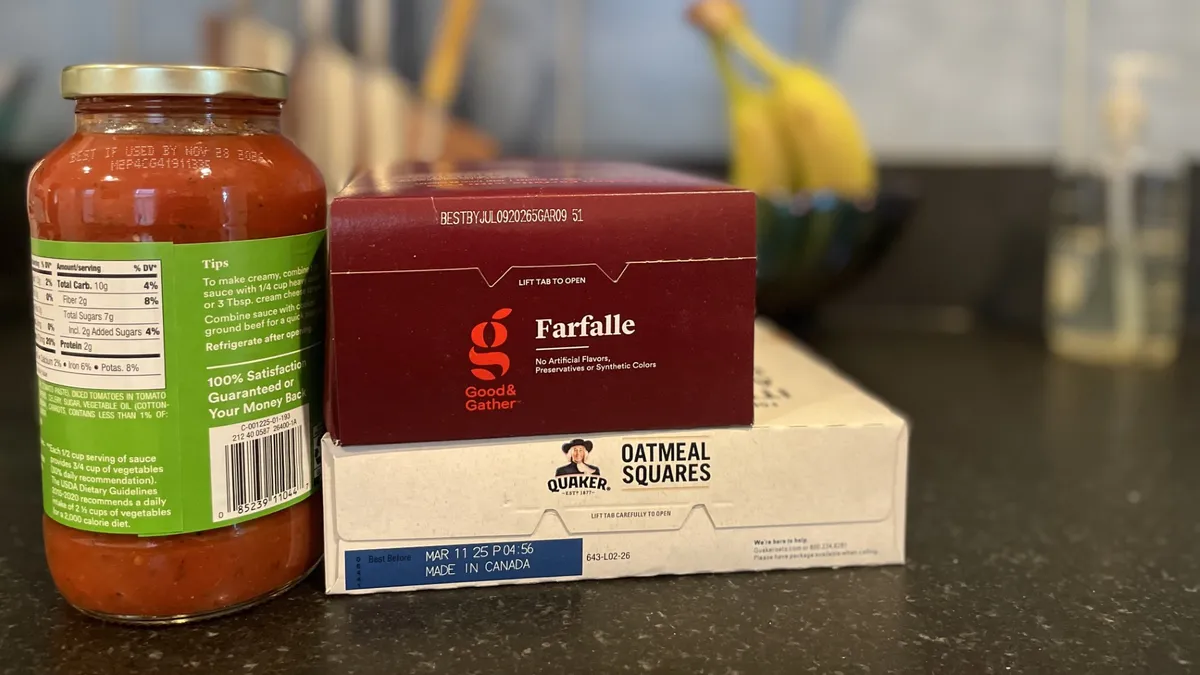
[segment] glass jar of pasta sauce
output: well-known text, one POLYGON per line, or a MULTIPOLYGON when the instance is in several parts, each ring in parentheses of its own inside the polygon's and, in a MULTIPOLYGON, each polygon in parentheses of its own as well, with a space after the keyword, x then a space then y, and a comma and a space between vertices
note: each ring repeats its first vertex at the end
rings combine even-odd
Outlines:
POLYGON ((66 601, 89 615, 129 623, 171 623, 220 615, 267 599, 298 583, 320 560, 321 544, 314 452, 320 410, 326 193, 319 170, 279 130, 287 83, 283 74, 257 69, 174 66, 86 65, 66 68, 62 75, 63 96, 75 100, 75 133, 34 168, 28 184, 46 551, 51 575, 66 601))

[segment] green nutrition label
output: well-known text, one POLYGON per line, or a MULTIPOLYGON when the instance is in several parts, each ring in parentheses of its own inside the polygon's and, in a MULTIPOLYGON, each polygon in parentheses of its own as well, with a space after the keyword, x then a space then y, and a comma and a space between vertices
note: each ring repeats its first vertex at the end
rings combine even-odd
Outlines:
POLYGON ((278 238, 197 244, 147 243, 88 243, 32 240, 32 266, 44 508, 59 523, 87 531, 152 535, 200 531, 252 519, 288 507, 312 493, 316 434, 319 427, 324 298, 324 232, 278 238))

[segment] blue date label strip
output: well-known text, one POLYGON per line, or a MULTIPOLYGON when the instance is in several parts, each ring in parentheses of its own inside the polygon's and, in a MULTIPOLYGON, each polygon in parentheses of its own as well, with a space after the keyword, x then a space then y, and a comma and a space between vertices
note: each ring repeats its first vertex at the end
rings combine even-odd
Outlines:
POLYGON ((451 545, 346 551, 347 590, 351 590, 524 579, 582 576, 583 560, 583 538, 496 542, 451 545))

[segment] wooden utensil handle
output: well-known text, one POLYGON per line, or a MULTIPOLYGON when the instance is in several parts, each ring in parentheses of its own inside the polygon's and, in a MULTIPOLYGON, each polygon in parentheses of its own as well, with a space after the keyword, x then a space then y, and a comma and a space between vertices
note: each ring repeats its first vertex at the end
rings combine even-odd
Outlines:
POLYGON ((467 43, 478 6, 477 0, 445 0, 442 18, 422 79, 422 95, 426 102, 439 108, 447 106, 456 96, 467 43))

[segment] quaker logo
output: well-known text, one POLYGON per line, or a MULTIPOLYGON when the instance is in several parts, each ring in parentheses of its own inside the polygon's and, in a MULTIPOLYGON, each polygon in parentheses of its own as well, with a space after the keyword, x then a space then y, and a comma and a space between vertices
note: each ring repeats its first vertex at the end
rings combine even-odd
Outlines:
POLYGON ((576 438, 562 444, 561 449, 568 463, 556 468, 555 477, 547 482, 548 490, 554 493, 583 494, 595 491, 610 491, 606 478, 602 477, 600 468, 588 461, 593 445, 592 441, 576 438))
POLYGON ((507 342, 508 332, 502 321, 512 313, 511 308, 502 308, 493 313, 490 320, 475 325, 471 332, 472 346, 469 353, 470 363, 477 367, 471 369, 471 374, 479 380, 492 381, 506 374, 510 366, 510 359, 506 353, 495 350, 507 342))

